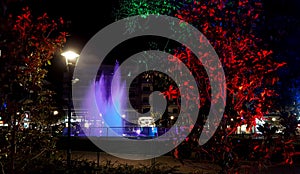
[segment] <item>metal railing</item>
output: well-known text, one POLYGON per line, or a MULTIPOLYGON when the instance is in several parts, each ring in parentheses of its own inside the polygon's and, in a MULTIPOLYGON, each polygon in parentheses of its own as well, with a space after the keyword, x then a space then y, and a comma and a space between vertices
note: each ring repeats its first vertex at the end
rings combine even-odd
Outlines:
POLYGON ((80 130, 76 130, 74 129, 70 132, 72 132, 72 136, 85 136, 94 137, 92 136, 99 137, 137 137, 152 138, 157 137, 163 135, 167 133, 170 135, 172 135, 176 136, 186 132, 190 129, 186 127, 176 127, 173 129, 168 128, 164 127, 143 127, 135 126, 115 127, 105 127, 95 126, 91 126, 86 128, 87 127, 80 128, 80 130))

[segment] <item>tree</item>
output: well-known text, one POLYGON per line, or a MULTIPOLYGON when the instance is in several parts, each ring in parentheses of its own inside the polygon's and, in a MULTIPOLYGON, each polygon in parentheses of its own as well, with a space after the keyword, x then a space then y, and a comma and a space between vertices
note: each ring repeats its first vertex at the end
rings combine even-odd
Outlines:
MULTIPOLYGON (((273 57, 273 52, 265 42, 259 36, 260 32, 259 28, 264 22, 263 3, 259 0, 230 1, 224 0, 206 0, 202 1, 192 0, 181 2, 175 2, 170 0, 158 1, 161 5, 151 10, 137 10, 133 7, 140 6, 146 7, 152 3, 148 1, 135 5, 135 0, 125 1, 124 6, 121 6, 121 15, 127 14, 129 16, 138 15, 161 14, 172 15, 180 19, 182 23, 186 22, 191 24, 204 34, 216 51, 222 63, 226 78, 227 96, 222 96, 226 102, 225 112, 220 126, 214 137, 210 142, 215 145, 218 143, 224 144, 228 147, 233 148, 228 136, 235 132, 237 127, 243 124, 247 124, 248 129, 256 125, 256 119, 263 119, 265 114, 269 113, 274 111, 274 101, 278 96, 275 86, 279 80, 277 70, 285 66, 287 63, 276 61, 273 57), (163 8, 175 3, 175 9, 166 10, 163 8), (128 4, 134 4, 134 6, 128 6, 128 4), (127 13, 123 12, 127 9, 127 13)), ((204 94, 200 94, 202 111, 206 116, 209 106, 206 101, 211 102, 209 81, 201 63, 193 61, 195 57, 193 53, 187 48, 181 47, 176 47, 173 52, 175 56, 189 68, 194 74, 194 76, 199 82, 198 86, 204 94)), ((137 24, 131 22, 128 29, 130 31, 134 30, 137 24)), ((222 145, 214 149, 221 152, 225 151, 222 145)), ((176 64, 173 69, 175 71, 180 71, 180 67, 176 64)), ((206 118, 199 119, 199 124, 202 125, 206 118)), ((193 101, 193 96, 188 99, 193 101)), ((196 132, 202 130, 197 128, 196 132)))
MULTIPOLYGON (((271 112, 272 98, 277 96, 276 91, 272 87, 279 79, 275 71, 282 67, 287 63, 281 62, 276 62, 272 57, 273 51, 268 48, 261 38, 257 37, 258 31, 257 26, 262 23, 264 19, 262 11, 263 5, 261 1, 244 1, 236 2, 220 0, 210 0, 202 1, 190 0, 183 3, 174 4, 174 8, 166 8, 177 2, 169 0, 157 1, 155 7, 147 8, 139 10, 134 9, 141 6, 144 7, 150 6, 152 2, 148 1, 137 2, 133 0, 131 1, 125 1, 121 7, 120 14, 116 15, 125 17, 134 15, 161 14, 173 15, 182 20, 182 23, 187 22, 198 28, 208 39, 216 51, 219 56, 226 74, 227 88, 228 93, 227 100, 227 116, 235 119, 238 115, 243 118, 243 123, 247 123, 250 126, 255 124, 255 118, 262 118, 264 113, 271 112), (133 4, 133 8, 129 8, 129 4, 133 4), (123 12, 127 9, 127 13, 123 12)), ((184 62, 194 71, 200 69, 202 65, 198 63, 199 67, 188 63, 194 56, 190 50, 181 47, 174 50, 176 56, 184 62)), ((205 72, 197 73, 195 78, 207 78, 204 74, 205 72)), ((135 26, 127 26, 131 28, 135 26)))
POLYGON ((0 70, 1 80, 0 87, 0 113, 5 122, 9 126, 4 139, 0 141, 5 143, 1 144, 1 151, 0 162, 6 166, 9 164, 10 168, 5 169, 11 172, 23 170, 26 165, 31 159, 35 159, 53 145, 48 134, 42 133, 43 128, 56 121, 52 113, 55 106, 54 97, 55 93, 48 88, 45 78, 47 74, 47 66, 51 64, 51 60, 55 54, 61 51, 66 41, 66 33, 60 30, 64 23, 62 18, 56 20, 50 19, 46 13, 36 18, 33 17, 29 7, 24 7, 21 14, 16 16, 9 14, 7 19, 1 18, 2 24, 0 30, 0 47, 1 51, 0 64, 0 70), (23 126, 30 120, 30 125, 36 125, 35 129, 30 130, 23 126))

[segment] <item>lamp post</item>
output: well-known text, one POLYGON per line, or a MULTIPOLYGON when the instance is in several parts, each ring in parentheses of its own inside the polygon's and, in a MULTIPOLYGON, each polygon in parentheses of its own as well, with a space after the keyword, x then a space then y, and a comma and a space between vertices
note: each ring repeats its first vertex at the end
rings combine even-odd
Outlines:
POLYGON ((68 143, 67 152, 67 163, 70 168, 71 162, 71 124, 71 108, 72 103, 71 99, 72 91, 72 84, 73 76, 72 78, 73 71, 72 67, 75 67, 77 60, 79 56, 78 54, 72 51, 65 51, 67 52, 63 52, 61 55, 65 58, 67 67, 67 74, 68 92, 68 132, 67 139, 68 143))

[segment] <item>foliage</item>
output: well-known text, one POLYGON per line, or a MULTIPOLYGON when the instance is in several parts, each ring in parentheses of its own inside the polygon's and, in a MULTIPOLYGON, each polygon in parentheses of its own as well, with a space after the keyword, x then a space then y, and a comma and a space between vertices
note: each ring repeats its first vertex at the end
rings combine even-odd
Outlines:
POLYGON ((148 0, 126 0, 124 1, 120 1, 120 8, 116 9, 115 14, 117 20, 119 20, 123 18, 129 17, 137 15, 140 15, 145 18, 150 14, 155 14, 159 15, 160 14, 164 15, 168 15, 175 11, 178 9, 178 5, 175 0, 158 0, 154 1, 148 0))
MULTIPOLYGON (((237 127, 246 124, 249 130, 256 125, 256 119, 263 119, 264 115, 275 111, 274 106, 274 102, 278 95, 275 87, 279 80, 277 71, 287 64, 284 62, 276 61, 273 56, 273 50, 258 36, 260 27, 265 21, 263 10, 263 2, 259 0, 230 1, 222 0, 206 0, 202 1, 192 0, 175 3, 176 11, 167 15, 172 15, 180 19, 182 30, 185 30, 185 23, 191 24, 204 34, 217 53, 223 66, 225 72, 226 80, 227 95, 219 94, 226 102, 226 106, 224 116, 218 131, 209 143, 213 147, 217 154, 222 154, 227 152, 229 148, 233 148, 233 144, 228 137, 236 131, 237 127)), ((181 68, 177 62, 183 62, 192 72, 195 78, 198 82, 201 100, 199 105, 203 115, 207 115, 210 106, 207 102, 214 102, 210 97, 210 93, 211 87, 207 76, 202 64, 196 61, 194 53, 187 48, 180 46, 173 51, 174 58, 168 58, 175 64, 170 73, 180 72, 181 68)), ((128 0, 124 2, 124 7, 127 13, 121 13, 130 16, 133 14, 145 14, 145 12, 135 13, 135 6, 126 9, 126 5, 133 1, 128 0)), ((200 101, 195 101, 193 96, 188 96, 187 101, 193 103, 193 107, 198 105, 200 101)), ((201 126, 206 119, 205 116, 199 122, 200 128, 194 131, 202 131, 201 126)), ((138 24, 128 26, 128 30, 132 31, 136 28, 138 24)), ((151 14, 155 14, 164 8, 156 7, 157 9, 151 14)), ((223 160, 222 164, 226 163, 222 157, 218 158, 223 160)), ((186 79, 182 76, 177 78, 186 79)), ((171 92, 165 92, 166 95, 171 92)), ((171 91, 177 91, 172 89, 171 91)))
MULTIPOLYGON (((262 2, 242 1, 237 2, 229 1, 209 1, 194 1, 178 11, 176 16, 185 22, 189 22, 195 26, 207 37, 219 56, 222 63, 226 75, 227 89, 228 93, 226 103, 227 107, 225 112, 224 119, 230 121, 233 117, 235 125, 230 126, 233 128, 241 124, 247 124, 249 128, 255 124, 255 118, 262 118, 264 114, 272 111, 273 99, 277 96, 276 92, 273 88, 274 84, 279 80, 276 74, 277 69, 285 65, 285 63, 277 62, 272 59, 272 55, 273 51, 268 49, 264 44, 261 39, 256 36, 256 27, 264 21, 261 12, 262 6, 262 2)), ((190 60, 190 54, 182 55, 190 60)), ((201 74, 200 77, 206 77, 201 74)))
MULTIPOLYGON (((46 131, 43 132, 39 129, 35 129, 31 130, 27 129, 22 131, 16 131, 15 135, 17 140, 15 145, 16 147, 16 154, 14 157, 14 173, 22 173, 29 168, 34 169, 35 162, 40 158, 45 157, 43 160, 46 162, 50 161, 44 159, 54 152, 55 152, 56 145, 57 139, 52 136, 50 132, 46 131)), ((1 152, 0 156, 0 160, 4 165, 4 171, 11 171, 10 166, 10 161, 11 156, 9 156, 11 151, 10 147, 12 147, 12 133, 7 130, 3 130, 3 138, 6 138, 0 140, 3 142, 0 146, 1 152)))
POLYGON ((1 92, 1 113, 7 115, 8 121, 10 116, 15 116, 17 120, 16 112, 29 111, 32 113, 32 118, 37 120, 41 113, 45 113, 44 107, 50 107, 52 102, 53 92, 45 88, 47 84, 44 79, 47 73, 46 65, 50 65, 50 61, 55 53, 57 53, 64 46, 66 33, 62 32, 58 32, 59 26, 63 24, 63 20, 61 18, 58 24, 55 20, 50 20, 46 13, 34 20, 28 7, 23 8, 23 12, 15 19, 11 14, 5 26, 1 28, 1 41, 0 45, 2 54, 0 59, 1 63, 1 84, 0 88, 1 92))
POLYGON ((50 19, 46 13, 39 17, 35 18, 33 17, 29 7, 24 7, 20 15, 16 16, 10 14, 7 19, 1 19, 3 22, 0 29, 0 47, 1 51, 0 64, 0 82, 0 113, 5 123, 8 124, 8 130, 2 131, 7 135, 1 138, 1 142, 6 142, 1 145, 1 158, 6 166, 12 165, 9 170, 13 170, 15 162, 17 168, 22 166, 25 159, 24 155, 32 159, 38 154, 42 152, 50 149, 54 146, 51 141, 51 137, 48 133, 42 132, 45 128, 59 119, 52 114, 55 107, 55 102, 53 98, 55 93, 49 89, 48 83, 45 79, 47 72, 47 66, 51 64, 51 60, 55 54, 61 51, 66 41, 66 33, 59 31, 64 22, 63 19, 55 20, 50 19), (26 130, 25 123, 30 123, 35 130, 26 130))
MULTIPOLYGON (((256 118, 260 119, 265 114, 273 111, 273 101, 278 95, 274 86, 279 81, 276 71, 287 64, 284 62, 277 62, 272 58, 273 51, 268 48, 261 38, 257 37, 258 30, 258 26, 264 22, 263 11, 263 5, 261 1, 236 1, 238 2, 219 0, 209 0, 201 1, 191 0, 183 2, 167 2, 164 4, 175 4, 176 9, 173 14, 169 14, 181 19, 181 24, 183 31, 185 27, 184 23, 191 24, 204 34, 216 51, 221 61, 226 75, 227 91, 227 96, 220 94, 226 102, 227 106, 224 117, 225 125, 231 124, 232 130, 227 130, 231 133, 235 132, 235 128, 242 124, 247 124, 249 129, 254 125, 256 118), (234 121, 229 120, 234 119, 234 121)), ((195 78, 199 83, 201 93, 201 104, 205 104, 209 101, 212 102, 210 96, 210 87, 208 78, 202 64, 196 61, 193 53, 187 48, 183 47, 173 48, 174 58, 169 58, 174 64, 174 68, 169 68, 172 74, 181 70, 182 64, 177 64, 177 62, 183 62, 192 71, 195 78)), ((132 14, 165 14, 167 13, 156 13, 165 7, 155 6, 147 8, 150 12, 134 12, 140 9, 135 6, 129 8, 128 4, 135 5, 134 1, 125 1, 121 3, 122 5, 122 10, 128 13, 122 13, 122 16, 132 16, 132 14), (151 12, 150 8, 156 9, 151 12)), ((194 101, 193 96, 186 99, 198 104, 200 101, 194 101)), ((128 26, 128 30, 133 30, 137 26, 132 27, 128 26)), ((183 79, 185 77, 176 77, 183 79)))

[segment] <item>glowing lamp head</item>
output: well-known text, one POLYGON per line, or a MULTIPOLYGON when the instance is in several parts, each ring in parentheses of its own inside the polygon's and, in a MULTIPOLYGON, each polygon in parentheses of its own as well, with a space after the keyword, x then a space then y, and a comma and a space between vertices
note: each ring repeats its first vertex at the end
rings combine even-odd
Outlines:
POLYGON ((54 110, 56 111, 53 111, 53 115, 58 115, 58 111, 54 110))
POLYGON ((72 51, 67 51, 65 52, 64 52, 60 55, 64 56, 67 60, 73 60, 77 58, 78 57, 80 56, 76 53, 72 51))

